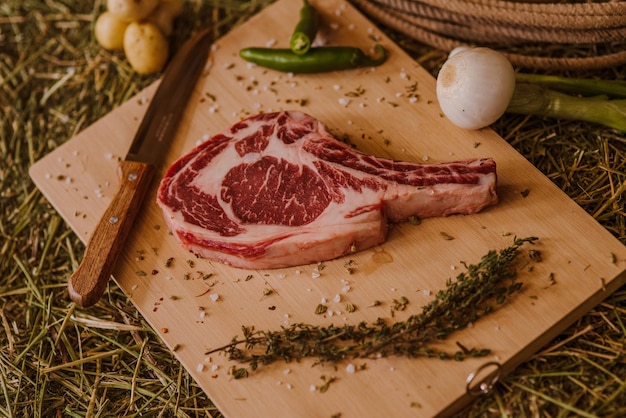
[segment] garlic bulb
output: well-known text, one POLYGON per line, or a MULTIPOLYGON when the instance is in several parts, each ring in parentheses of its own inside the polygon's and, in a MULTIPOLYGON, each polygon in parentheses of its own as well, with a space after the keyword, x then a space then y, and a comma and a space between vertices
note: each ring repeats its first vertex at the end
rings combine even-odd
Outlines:
POLYGON ((488 126, 500 118, 507 108, 515 90, 515 75, 513 67, 506 57, 498 52, 488 48, 464 48, 453 50, 448 59, 443 65, 437 77, 436 92, 441 110, 451 122, 460 127, 468 129, 478 129, 488 126))

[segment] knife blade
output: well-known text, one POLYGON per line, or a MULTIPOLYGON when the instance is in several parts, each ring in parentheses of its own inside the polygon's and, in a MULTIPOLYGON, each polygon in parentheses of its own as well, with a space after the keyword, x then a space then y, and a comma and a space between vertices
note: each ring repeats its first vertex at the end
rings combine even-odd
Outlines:
POLYGON ((188 101, 207 60, 211 42, 210 29, 205 29, 190 38, 179 50, 168 65, 146 111, 125 158, 119 163, 118 170, 119 184, 116 192, 88 241, 81 263, 68 280, 68 291, 71 299, 80 306, 87 307, 95 304, 104 294, 117 260, 122 250, 158 166, 164 157, 181 119, 188 101))

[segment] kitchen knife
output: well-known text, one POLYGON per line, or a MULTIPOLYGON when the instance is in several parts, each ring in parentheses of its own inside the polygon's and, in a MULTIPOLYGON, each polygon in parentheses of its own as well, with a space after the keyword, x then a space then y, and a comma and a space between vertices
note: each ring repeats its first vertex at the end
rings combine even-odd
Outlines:
POLYGON ((210 29, 205 29, 188 40, 175 55, 166 69, 155 93, 138 129, 125 159, 119 163, 118 172, 120 182, 117 191, 96 227, 85 249, 83 258, 78 268, 71 276, 68 282, 69 295, 74 302, 83 307, 94 305, 104 293, 117 259, 121 252, 157 168, 164 156, 180 122, 188 100, 205 65, 208 57, 211 42, 210 29))

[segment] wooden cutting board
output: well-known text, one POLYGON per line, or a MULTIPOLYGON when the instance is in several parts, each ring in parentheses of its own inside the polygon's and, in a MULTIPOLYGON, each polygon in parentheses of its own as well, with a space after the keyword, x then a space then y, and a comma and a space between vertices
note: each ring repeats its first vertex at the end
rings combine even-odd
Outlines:
MULTIPOLYGON (((337 413, 343 417, 424 417, 450 413, 473 399, 466 392, 466 378, 483 364, 493 361, 501 364, 504 374, 512 369, 625 282, 626 248, 503 140, 490 130, 466 131, 452 126, 440 113, 436 100, 434 79, 345 0, 316 0, 325 25, 321 37, 331 44, 350 44, 368 51, 378 41, 390 51, 389 61, 379 68, 313 75, 289 75, 251 66, 238 58, 237 51, 244 46, 285 46, 302 2, 283 0, 272 5, 215 43, 207 68, 191 100, 185 118, 168 155, 166 166, 211 134, 221 131, 246 115, 283 109, 302 110, 325 122, 337 135, 348 138, 359 150, 379 156, 412 161, 442 162, 473 157, 493 157, 498 165, 500 203, 476 215, 424 220, 420 225, 402 224, 393 228, 386 243, 352 256, 353 274, 345 271, 346 258, 324 263, 320 277, 314 277, 315 265, 264 271, 240 270, 195 258, 181 249, 169 233, 155 201, 156 180, 114 273, 118 285, 227 417, 329 417, 337 413), (366 368, 349 374, 345 364, 313 366, 309 361, 263 367, 248 378, 235 380, 227 373, 231 365, 223 355, 205 355, 208 349, 228 343, 245 324, 268 330, 299 322, 325 325, 376 321, 380 317, 390 320, 390 304, 404 295, 410 302, 408 311, 396 313, 395 321, 418 311, 463 268, 463 262, 476 263, 490 250, 511 246, 514 237, 538 236, 543 261, 522 276, 526 290, 500 310, 452 338, 469 346, 492 348, 490 357, 459 362, 424 359, 389 358, 364 361, 366 368), (320 392, 321 376, 337 377, 325 393, 320 392), (331 312, 323 316, 313 313, 324 298, 331 312), (345 311, 346 302, 358 307, 352 314, 345 311), (381 306, 367 308, 375 299, 383 302, 381 306), (455 239, 442 239, 442 231, 455 239), (263 296, 269 287, 274 293, 263 296)), ((85 243, 117 187, 116 163, 125 153, 157 84, 155 83, 32 166, 31 178, 85 243)))

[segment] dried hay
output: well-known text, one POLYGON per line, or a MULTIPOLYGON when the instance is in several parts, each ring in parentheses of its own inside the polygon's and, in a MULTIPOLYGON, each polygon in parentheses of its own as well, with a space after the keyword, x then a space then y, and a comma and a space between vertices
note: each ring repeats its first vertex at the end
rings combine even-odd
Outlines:
MULTIPOLYGON (((66 281, 81 256, 83 245, 34 186, 27 175, 28 166, 152 82, 154 77, 139 77, 133 73, 121 55, 99 49, 91 37, 93 20, 105 2, 5 0, 0 7, 0 244, 0 415, 8 417, 27 416, 159 416, 198 417, 221 416, 216 408, 122 294, 113 284, 101 304, 79 313, 66 297, 66 281)), ((626 363, 624 357, 626 290, 622 288, 512 373, 489 396, 481 398, 463 412, 462 416, 626 416, 626 363)), ((626 244, 624 193, 626 178, 626 136, 609 129, 575 122, 563 122, 532 117, 506 116, 493 126, 497 131, 616 237, 626 244)), ((214 0, 210 2, 187 1, 184 21, 178 24, 174 41, 179 44, 196 28, 212 24, 218 37, 259 10, 270 0, 214 0)), ((414 58, 434 74, 446 55, 417 43, 400 34, 387 30, 414 58)), ((615 69, 575 75, 625 79, 626 68, 615 69)))

